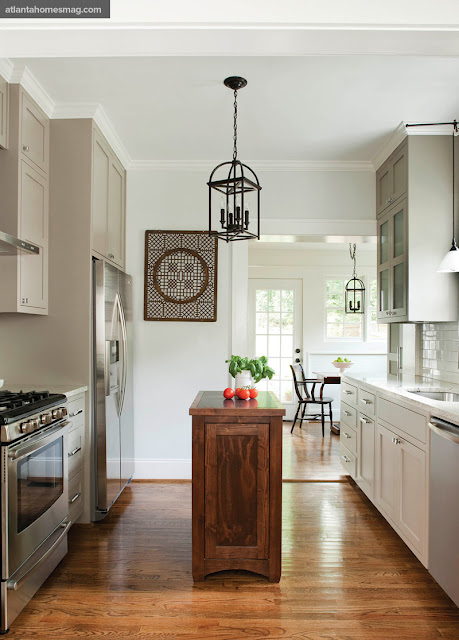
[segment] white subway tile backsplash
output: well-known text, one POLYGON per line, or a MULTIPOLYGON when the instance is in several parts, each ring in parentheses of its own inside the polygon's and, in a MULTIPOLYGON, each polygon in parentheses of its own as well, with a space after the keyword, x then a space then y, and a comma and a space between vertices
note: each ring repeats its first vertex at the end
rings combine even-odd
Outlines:
POLYGON ((422 345, 423 367, 423 375, 427 377, 453 383, 459 383, 459 368, 458 364, 459 342, 459 323, 427 323, 423 325, 422 345))

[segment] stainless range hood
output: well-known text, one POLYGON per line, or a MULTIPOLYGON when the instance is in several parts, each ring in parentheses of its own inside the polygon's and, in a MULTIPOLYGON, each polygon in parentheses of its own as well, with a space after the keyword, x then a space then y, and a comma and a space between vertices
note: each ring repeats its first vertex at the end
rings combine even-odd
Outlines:
POLYGON ((22 252, 39 255, 40 251, 39 247, 35 245, 25 241, 19 239, 4 232, 0 231, 0 256, 5 255, 16 255, 20 252, 22 252))

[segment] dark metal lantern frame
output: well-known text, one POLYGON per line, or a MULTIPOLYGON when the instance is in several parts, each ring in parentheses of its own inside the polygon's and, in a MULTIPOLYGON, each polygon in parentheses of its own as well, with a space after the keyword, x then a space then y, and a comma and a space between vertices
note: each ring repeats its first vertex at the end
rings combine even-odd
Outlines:
POLYGON ((357 277, 356 270, 356 245, 352 246, 350 243, 349 247, 351 259, 354 261, 354 267, 353 276, 347 283, 345 287, 345 314, 365 314, 365 286, 363 281, 357 277))
POLYGON ((224 81, 224 85, 234 90, 234 114, 233 157, 232 161, 224 162, 215 167, 210 176, 208 184, 209 190, 209 235, 222 239, 227 242, 260 238, 260 193, 261 187, 257 176, 252 169, 237 159, 237 90, 246 86, 247 82, 244 78, 236 77, 229 77, 224 81), (214 191, 220 193, 223 201, 219 208, 219 219, 220 229, 213 230, 212 196, 214 191), (247 194, 256 192, 256 230, 249 230, 250 222, 250 215, 247 194))

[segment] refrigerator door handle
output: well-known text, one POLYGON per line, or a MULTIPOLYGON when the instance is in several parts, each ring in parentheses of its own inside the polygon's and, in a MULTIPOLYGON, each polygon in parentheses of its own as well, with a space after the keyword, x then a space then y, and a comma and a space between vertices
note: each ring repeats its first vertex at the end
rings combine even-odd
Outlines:
POLYGON ((109 340, 105 340, 105 379, 104 377, 105 383, 105 397, 110 396, 111 391, 110 386, 110 355, 111 343, 109 340))
POLYGON ((117 293, 116 300, 117 305, 119 313, 121 323, 122 337, 123 359, 123 364, 121 382, 121 388, 119 408, 119 414, 121 415, 123 408, 124 404, 127 380, 127 338, 126 323, 123 305, 119 293, 117 293))

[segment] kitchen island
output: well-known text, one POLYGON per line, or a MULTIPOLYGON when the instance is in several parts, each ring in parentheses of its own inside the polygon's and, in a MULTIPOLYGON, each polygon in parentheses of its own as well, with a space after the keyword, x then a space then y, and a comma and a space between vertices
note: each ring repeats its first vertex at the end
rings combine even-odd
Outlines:
POLYGON ((246 570, 266 576, 270 582, 279 582, 281 573, 282 441, 282 417, 286 414, 283 406, 272 392, 260 392, 256 400, 224 399, 220 391, 200 391, 188 411, 192 417, 192 539, 192 568, 194 582, 202 581, 206 575, 224 570, 246 570))

